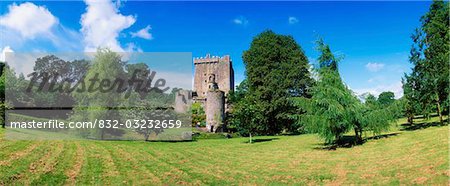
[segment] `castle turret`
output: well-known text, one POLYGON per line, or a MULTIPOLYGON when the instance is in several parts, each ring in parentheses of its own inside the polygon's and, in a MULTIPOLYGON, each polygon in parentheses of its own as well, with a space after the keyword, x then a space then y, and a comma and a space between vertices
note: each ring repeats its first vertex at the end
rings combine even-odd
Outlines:
POLYGON ((215 81, 215 76, 214 74, 210 74, 208 80, 209 89, 207 93, 206 102, 206 126, 208 131, 211 132, 219 132, 218 129, 220 130, 223 129, 224 120, 225 104, 225 99, 224 92, 218 89, 217 83, 215 81))

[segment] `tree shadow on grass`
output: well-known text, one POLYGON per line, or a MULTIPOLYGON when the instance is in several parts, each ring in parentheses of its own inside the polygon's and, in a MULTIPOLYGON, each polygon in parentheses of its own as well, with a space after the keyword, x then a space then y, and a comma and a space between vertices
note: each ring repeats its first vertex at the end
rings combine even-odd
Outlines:
POLYGON ((416 130, 425 129, 430 127, 441 126, 448 126, 448 119, 446 119, 442 122, 444 122, 444 125, 441 125, 439 121, 431 122, 424 121, 419 123, 414 123, 412 126, 410 123, 406 123, 402 124, 401 125, 402 128, 399 130, 404 131, 412 131, 416 130))
POLYGON ((358 142, 355 136, 346 135, 344 136, 334 144, 322 144, 324 143, 320 144, 324 146, 321 147, 316 147, 313 149, 326 150, 335 150, 338 148, 351 148, 355 146, 361 145, 365 143, 370 140, 376 140, 389 137, 398 135, 400 133, 390 133, 388 134, 379 135, 365 138, 364 138, 362 142, 358 142))
MULTIPOLYGON (((263 139, 252 139, 252 143, 266 142, 280 139, 278 138, 265 138, 263 139)), ((248 140, 243 143, 250 143, 250 141, 248 140)))
POLYGON ((191 139, 187 140, 148 140, 144 142, 158 142, 173 143, 183 143, 192 142, 196 142, 198 141, 194 139, 191 139))

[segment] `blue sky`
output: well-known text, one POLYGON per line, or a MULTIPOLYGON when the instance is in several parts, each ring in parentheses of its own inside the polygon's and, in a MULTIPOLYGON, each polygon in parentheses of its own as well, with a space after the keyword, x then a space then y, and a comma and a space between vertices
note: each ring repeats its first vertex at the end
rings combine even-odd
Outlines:
POLYGON ((314 48, 314 42, 319 35, 329 44, 334 52, 345 57, 340 66, 341 75, 348 86, 358 94, 369 92, 376 94, 389 90, 395 92, 397 97, 401 96, 401 78, 404 72, 408 72, 411 66, 408 61, 408 55, 411 44, 410 35, 419 24, 420 16, 426 12, 431 2, 424 1, 416 2, 247 2, 163 2, 141 1, 112 2, 108 0, 57 2, 1 2, 0 15, 0 47, 3 51, 26 52, 42 51, 75 52, 91 51, 100 46, 107 46, 117 51, 172 52, 192 52, 193 57, 200 57, 210 53, 214 55, 231 55, 234 63, 236 82, 242 81, 245 69, 241 57, 243 51, 248 49, 252 38, 266 29, 270 29, 280 34, 292 35, 300 45, 313 64, 318 55, 314 48))

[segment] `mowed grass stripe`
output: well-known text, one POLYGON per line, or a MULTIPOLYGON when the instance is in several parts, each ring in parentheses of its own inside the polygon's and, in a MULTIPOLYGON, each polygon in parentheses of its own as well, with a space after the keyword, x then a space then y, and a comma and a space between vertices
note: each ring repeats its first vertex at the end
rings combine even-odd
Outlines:
POLYGON ((235 176, 243 173, 244 172, 235 169, 231 169, 227 166, 223 166, 230 164, 230 162, 227 156, 223 154, 221 149, 213 149, 198 147, 198 149, 190 148, 184 150, 182 149, 176 149, 179 151, 183 152, 184 156, 179 160, 179 164, 183 165, 181 168, 193 175, 198 175, 198 179, 200 179, 204 182, 208 184, 215 184, 220 183, 224 184, 231 183, 235 181, 235 176))
POLYGON ((0 143, 0 144, 4 145, 0 147, 0 165, 2 164, 1 162, 6 161, 8 160, 10 155, 17 152, 21 151, 28 148, 31 144, 32 146, 32 141, 25 140, 22 140, 18 141, 4 141, 0 143))
POLYGON ((31 149, 27 151, 24 155, 20 155, 20 159, 16 159, 12 160, 6 165, 2 165, 0 171, 0 185, 9 185, 15 183, 22 178, 23 175, 28 171, 30 164, 38 160, 43 156, 45 155, 47 151, 51 148, 48 144, 48 142, 40 141, 38 141, 28 148, 31 149))
POLYGON ((101 155, 100 156, 103 161, 105 168, 104 174, 102 175, 102 179, 104 179, 106 185, 107 183, 108 185, 121 183, 124 179, 122 175, 121 174, 122 171, 117 167, 116 163, 120 163, 114 161, 111 154, 106 148, 101 145, 103 143, 107 143, 109 142, 101 141, 95 141, 94 143, 96 148, 98 149, 97 155, 101 155))
POLYGON ((146 168, 148 169, 164 183, 167 184, 181 184, 185 183, 200 184, 202 182, 194 180, 192 176, 180 169, 180 165, 175 165, 167 161, 175 156, 172 151, 166 151, 166 149, 160 149, 158 143, 138 142, 124 142, 122 148, 129 152, 133 152, 134 156, 139 157, 140 161, 151 163, 149 164, 146 163, 146 168), (134 145, 130 145, 127 143, 134 143, 134 145))
MULTIPOLYGON (((40 145, 39 142, 29 142, 31 143, 26 143, 25 148, 19 147, 23 150, 17 151, 12 150, 15 148, 10 148, 3 150, 7 153, 5 156, 6 158, 1 161, 0 160, 0 165, 2 166, 9 165, 16 160, 20 159, 24 156, 26 156, 31 153, 34 149, 40 145)), ((19 144, 21 143, 19 142, 18 142, 19 144)))
POLYGON ((81 170, 76 180, 76 184, 85 185, 103 185, 105 184, 102 178, 102 176, 106 170, 105 166, 101 157, 102 155, 103 154, 99 154, 98 150, 93 142, 94 141, 83 141, 80 146, 84 149, 84 155, 83 159, 85 160, 83 163, 81 170))
MULTIPOLYGON (((85 161, 85 151, 83 147, 81 146, 79 141, 75 141, 73 144, 73 145, 76 150, 71 158, 72 162, 71 160, 70 168, 66 169, 65 172, 66 177, 65 184, 68 185, 74 185, 76 184, 76 180, 81 171, 82 166, 85 161)), ((69 157, 71 156, 66 156, 69 157)))
POLYGON ((47 164, 47 169, 42 169, 44 170, 39 176, 39 177, 31 181, 31 185, 64 185, 64 180, 68 177, 63 173, 67 170, 71 168, 70 166, 73 160, 74 153, 75 149, 75 145, 71 142, 63 141, 65 142, 60 142, 55 146, 61 147, 60 143, 64 145, 61 149, 58 148, 53 151, 53 156, 52 161, 48 166, 47 164), (51 170, 49 171, 48 167, 51 167, 51 170))
POLYGON ((40 178, 43 174, 49 173, 54 171, 55 167, 58 163, 60 155, 64 148, 64 143, 56 141, 49 141, 51 142, 50 143, 46 145, 50 146, 50 149, 46 151, 46 153, 39 159, 29 165, 28 171, 24 174, 22 176, 18 181, 25 184, 25 185, 29 185, 40 178))
POLYGON ((77 184, 102 184, 102 185, 106 184, 108 185, 120 183, 123 178, 121 176, 119 171, 116 166, 114 161, 111 156, 111 154, 99 143, 106 143, 103 141, 82 141, 84 150, 86 148, 86 153, 85 157, 87 161, 84 163, 80 177, 81 181, 79 183, 77 178, 77 184))
POLYGON ((221 183, 225 184, 231 179, 223 176, 223 170, 220 168, 223 167, 222 160, 218 159, 221 157, 217 157, 221 154, 214 154, 217 156, 211 156, 205 155, 206 151, 197 150, 190 148, 183 149, 175 148, 170 149, 174 151, 179 152, 179 156, 172 160, 173 164, 182 165, 179 168, 184 171, 206 184, 213 184, 217 182, 221 182, 221 183))
POLYGON ((122 180, 124 184, 129 184, 133 185, 140 184, 146 185, 153 184, 162 184, 160 179, 149 170, 145 167, 151 166, 155 166, 153 162, 139 160, 139 154, 133 151, 124 150, 123 146, 114 145, 111 143, 102 143, 103 146, 108 149, 111 154, 113 159, 116 163, 117 168, 121 170, 129 170, 127 171, 121 171, 122 177, 126 180, 122 180))

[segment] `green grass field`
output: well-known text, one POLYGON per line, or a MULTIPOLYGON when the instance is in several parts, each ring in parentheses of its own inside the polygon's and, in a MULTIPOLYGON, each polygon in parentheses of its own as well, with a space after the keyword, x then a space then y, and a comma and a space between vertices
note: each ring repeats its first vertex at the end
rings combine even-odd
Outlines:
MULTIPOLYGON (((191 185, 234 185, 329 184, 339 185, 348 184, 389 184, 393 185, 404 184, 429 184, 448 185, 450 173, 449 168, 449 127, 432 126, 415 130, 393 130, 388 137, 371 140, 362 145, 334 150, 324 150, 321 140, 314 135, 258 137, 261 142, 246 144, 247 138, 199 140, 192 142, 180 142, 176 143, 127 141, 9 141, 2 138, 0 142, 0 185, 20 184, 33 185, 91 184, 158 185, 186 184, 191 185)), ((4 130, 0 130, 0 134, 4 135, 4 130)))

